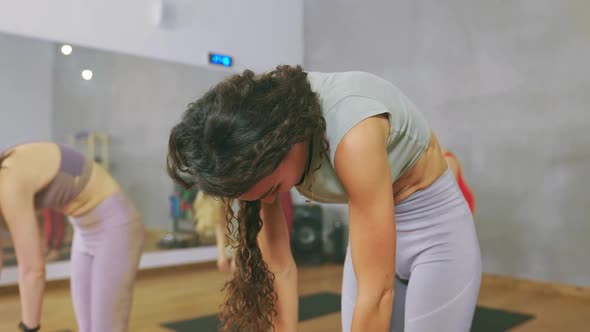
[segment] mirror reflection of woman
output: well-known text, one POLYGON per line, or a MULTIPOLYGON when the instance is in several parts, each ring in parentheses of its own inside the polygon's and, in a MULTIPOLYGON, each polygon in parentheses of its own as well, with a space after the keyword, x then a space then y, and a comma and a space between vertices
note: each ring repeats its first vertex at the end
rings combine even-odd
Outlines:
POLYGON ((74 228, 74 236, 71 254, 71 284, 72 298, 79 331, 127 331, 135 278, 139 263, 144 239, 144 228, 142 220, 134 205, 122 191, 118 183, 103 167, 72 148, 50 142, 37 142, 18 145, 0 152, 0 210, 11 234, 17 258, 22 317, 19 326, 22 331, 38 331, 40 327, 42 302, 45 284, 45 265, 41 235, 35 211, 50 208, 69 216, 74 228))

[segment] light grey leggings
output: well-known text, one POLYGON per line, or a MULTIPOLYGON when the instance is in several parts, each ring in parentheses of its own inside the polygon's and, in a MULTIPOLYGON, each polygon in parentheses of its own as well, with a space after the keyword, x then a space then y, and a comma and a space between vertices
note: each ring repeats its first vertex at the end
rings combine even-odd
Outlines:
POLYGON ((144 237, 144 228, 141 218, 130 201, 120 192, 104 200, 93 210, 86 215, 71 220, 75 229, 71 259, 72 274, 71 279, 71 288, 74 308, 79 332, 123 332, 128 330, 128 322, 132 304, 135 278, 141 254, 144 237))
MULTIPOLYGON (((449 332, 469 331, 471 324, 478 296, 482 272, 480 250, 472 216, 468 206, 452 174, 448 170, 429 187, 416 193, 395 205, 397 243, 396 260, 396 273, 398 277, 395 284, 391 331, 400 332, 428 332, 432 331, 449 332), (399 279, 408 281, 403 283, 399 279)), ((357 293, 357 283, 350 255, 350 244, 344 265, 342 293, 342 323, 343 331, 350 332, 357 293)))

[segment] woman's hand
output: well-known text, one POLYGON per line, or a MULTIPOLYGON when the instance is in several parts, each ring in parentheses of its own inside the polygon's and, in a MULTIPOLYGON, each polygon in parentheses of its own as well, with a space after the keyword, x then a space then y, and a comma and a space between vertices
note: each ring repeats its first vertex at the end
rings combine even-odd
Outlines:
POLYGON ((275 277, 273 286, 278 296, 275 306, 277 314, 273 321, 275 331, 286 332, 294 332, 297 330, 298 318, 298 307, 297 268, 292 255, 290 247, 289 234, 283 211, 279 199, 275 199, 272 203, 263 203, 261 209, 261 217, 263 221, 263 225, 258 237, 259 244, 264 260, 268 267, 275 277))
POLYGON ((219 271, 222 272, 226 272, 230 271, 230 264, 228 259, 224 257, 219 257, 217 260, 217 266, 219 271))

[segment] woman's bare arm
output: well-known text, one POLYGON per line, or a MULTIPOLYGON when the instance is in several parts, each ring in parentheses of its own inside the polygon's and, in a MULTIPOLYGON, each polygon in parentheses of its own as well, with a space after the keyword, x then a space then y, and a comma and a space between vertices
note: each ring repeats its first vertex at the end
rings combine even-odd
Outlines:
POLYGON ((19 278, 18 282, 21 302, 22 321, 27 327, 32 328, 36 327, 40 324, 42 303, 45 284, 45 264, 42 252, 41 238, 34 207, 34 191, 29 187, 18 182, 18 177, 11 177, 8 171, 0 175, 0 206, 12 237, 18 264, 19 278))
POLYGON ((261 217, 263 221, 263 226, 258 236, 258 241, 263 257, 271 272, 275 275, 274 288, 278 296, 276 304, 277 316, 273 322, 275 331, 286 332, 293 332, 297 330, 298 316, 298 300, 297 277, 297 269, 291 251, 288 230, 283 211, 279 200, 277 197, 273 203, 262 203, 261 213, 261 217))
POLYGON ((372 331, 379 332, 389 331, 393 302, 393 289, 395 273, 396 235, 394 216, 394 206, 392 182, 386 148, 386 143, 389 131, 389 123, 386 117, 373 117, 363 121, 351 129, 345 136, 336 150, 335 164, 336 172, 347 192, 349 199, 349 221, 352 261, 358 285, 356 302, 352 322, 352 332, 372 331))

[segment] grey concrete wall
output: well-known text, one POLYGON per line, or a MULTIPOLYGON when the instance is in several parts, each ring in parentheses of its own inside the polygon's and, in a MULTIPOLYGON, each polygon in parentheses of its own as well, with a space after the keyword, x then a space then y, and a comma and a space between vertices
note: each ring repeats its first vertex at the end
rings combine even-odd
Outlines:
POLYGON ((165 170, 165 162, 168 135, 171 128, 180 118, 188 103, 194 100, 213 84, 223 78, 227 74, 219 71, 94 50, 75 47, 71 56, 57 56, 55 66, 55 107, 53 127, 56 140, 66 143, 70 135, 82 130, 106 132, 111 136, 110 152, 111 172, 134 201, 143 215, 147 226, 154 229, 171 229, 168 198, 172 191, 172 183, 165 170), (87 68, 93 70, 94 76, 90 81, 82 80, 81 71, 87 68))
POLYGON ((405 91, 424 112, 444 145, 457 153, 463 161, 465 175, 473 187, 478 201, 476 220, 483 255, 485 271, 519 277, 590 286, 590 265, 587 258, 590 251, 590 176, 590 135, 586 132, 590 126, 590 6, 580 0, 553 1, 549 0, 487 1, 448 0, 358 1, 309 1, 305 2, 305 64, 308 70, 325 71, 364 70, 378 74, 392 81, 405 91))
POLYGON ((44 140, 51 139, 52 98, 54 45, 49 42, 26 38, 0 33, 0 148, 27 141, 44 140))

